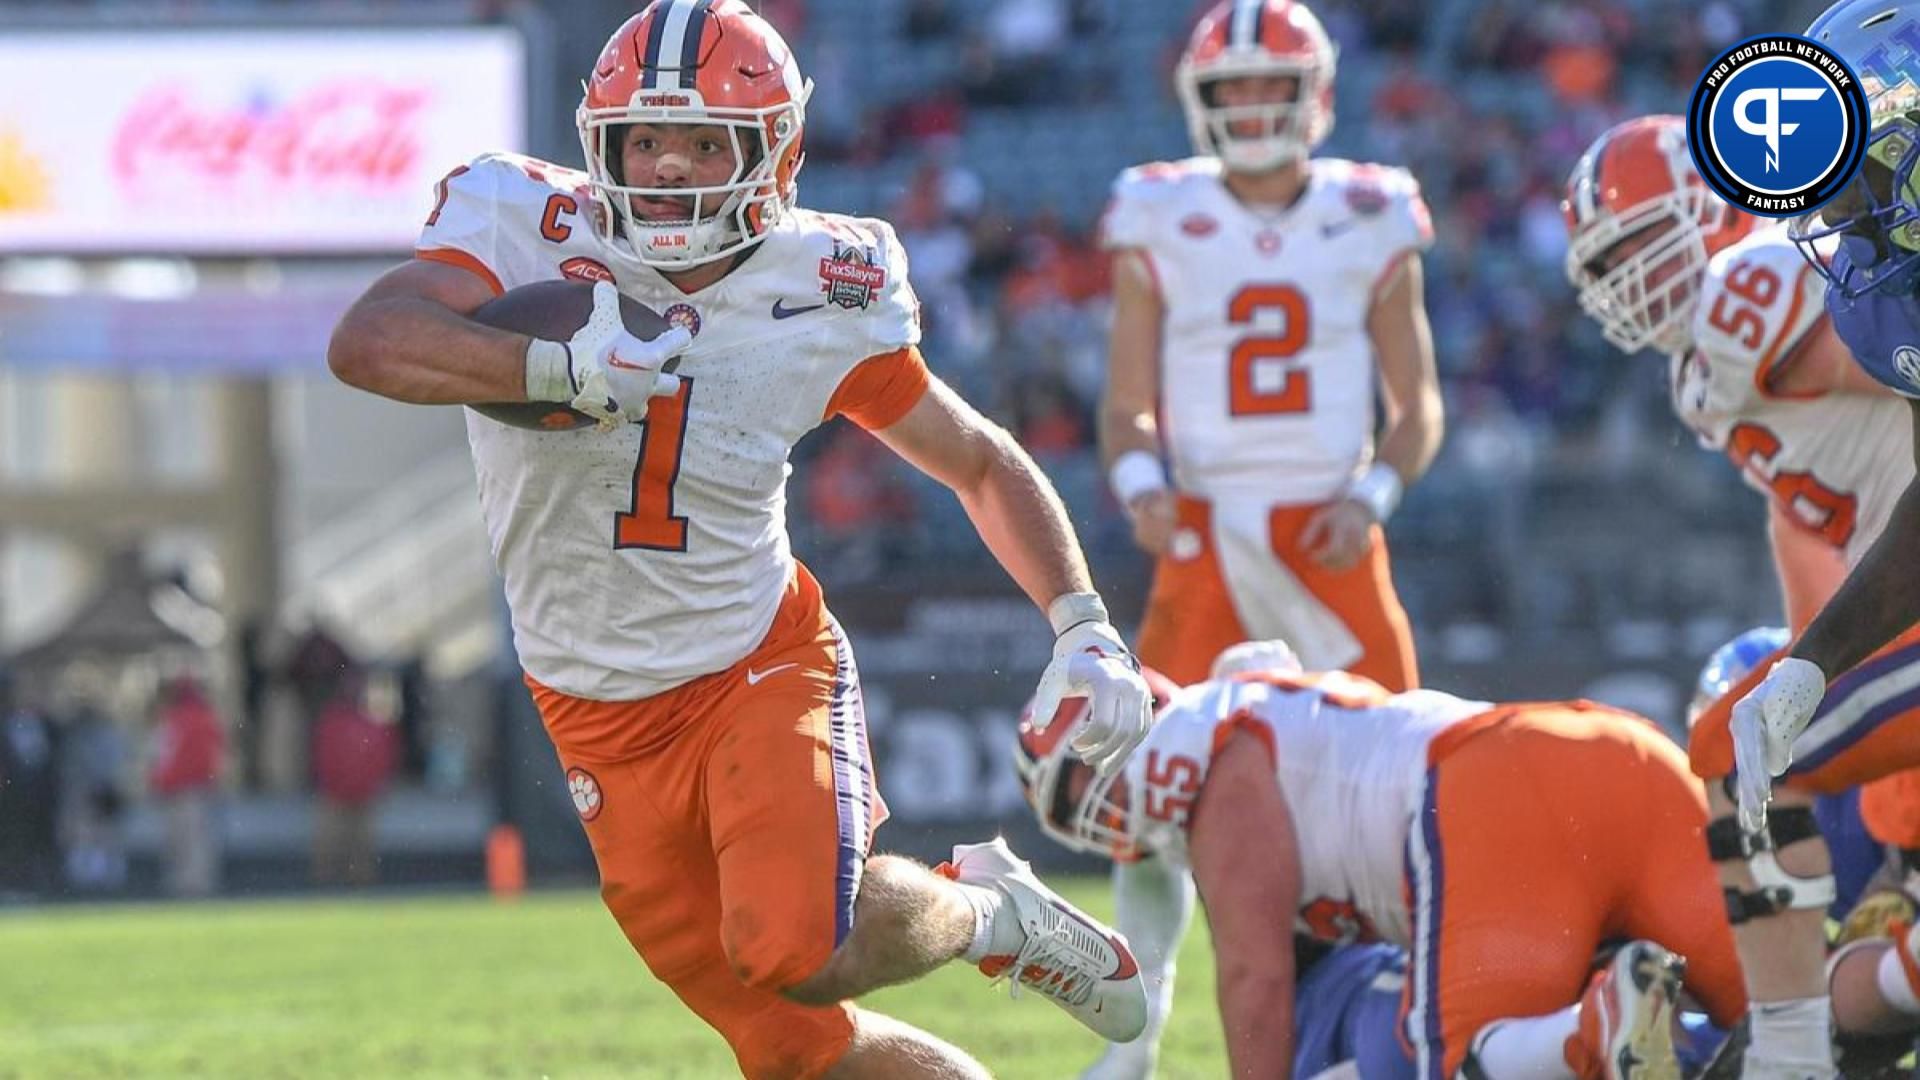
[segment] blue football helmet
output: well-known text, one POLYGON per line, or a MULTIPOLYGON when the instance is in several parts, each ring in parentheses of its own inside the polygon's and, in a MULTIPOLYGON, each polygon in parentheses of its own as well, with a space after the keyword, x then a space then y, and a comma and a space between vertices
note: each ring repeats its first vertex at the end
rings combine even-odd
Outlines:
POLYGON ((1740 634, 1716 650, 1701 669, 1687 717, 1689 730, 1700 714, 1744 678, 1769 655, 1787 645, 1790 639, 1789 631, 1780 627, 1756 627, 1740 634))
POLYGON ((1878 290, 1911 291, 1920 281, 1920 177, 1914 174, 1920 159, 1920 8, 1887 0, 1838 0, 1809 26, 1805 35, 1829 47, 1855 71, 1868 98, 1871 122, 1866 155, 1850 186, 1824 206, 1791 222, 1790 234, 1812 266, 1848 300, 1878 290), (1839 237, 1839 250, 1830 263, 1811 245, 1828 237, 1839 237))

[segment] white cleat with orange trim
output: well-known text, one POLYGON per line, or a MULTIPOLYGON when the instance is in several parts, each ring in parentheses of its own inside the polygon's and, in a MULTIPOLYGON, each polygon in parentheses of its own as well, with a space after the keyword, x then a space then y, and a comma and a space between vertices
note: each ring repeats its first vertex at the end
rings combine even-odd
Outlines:
POLYGON ((1025 935, 1017 954, 988 956, 978 967, 996 981, 1012 979, 1016 996, 1022 987, 1045 996, 1091 1030, 1112 1042, 1130 1042, 1144 1031, 1148 1016, 1147 993, 1135 959, 1124 937, 1077 908, 1040 881, 1025 861, 1018 858, 999 837, 987 843, 955 846, 951 863, 940 870, 963 884, 996 889, 1005 896, 1025 935))

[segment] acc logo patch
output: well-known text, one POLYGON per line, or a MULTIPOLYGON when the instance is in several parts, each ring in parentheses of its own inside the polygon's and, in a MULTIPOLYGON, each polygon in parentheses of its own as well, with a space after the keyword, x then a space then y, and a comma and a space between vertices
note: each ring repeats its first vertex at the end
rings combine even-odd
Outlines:
POLYGON ((661 313, 663 318, 671 325, 685 328, 690 335, 697 337, 702 328, 702 318, 696 309, 685 303, 675 303, 661 313))
POLYGON ((603 792, 595 777, 585 769, 574 767, 567 770, 566 779, 569 794, 577 812, 583 821, 591 822, 598 817, 604 806, 603 792))
POLYGON ((613 274, 606 265, 595 259, 584 257, 573 257, 562 262, 559 268, 562 276, 570 280, 586 282, 613 281, 613 274))
POLYGON ((1893 352, 1892 364, 1897 373, 1912 387, 1920 391, 1920 350, 1910 345, 1902 345, 1893 352))
POLYGON ((818 270, 821 281, 821 290, 826 296, 828 302, 849 310, 867 308, 888 279, 886 269, 878 263, 877 253, 873 248, 842 244, 836 239, 834 254, 819 261, 818 270))
POLYGON ((1212 235, 1219 227, 1217 220, 1210 216, 1202 213, 1193 213, 1182 219, 1179 225, 1182 232, 1187 236, 1198 239, 1212 235))
POLYGON ((1689 148, 1696 169, 1716 195, 1744 212, 1781 219, 1808 213, 1836 197, 1851 180, 1864 157, 1870 124, 1867 98, 1858 78, 1844 60, 1820 43, 1798 34, 1771 34, 1747 39, 1722 52, 1703 72, 1693 94, 1686 119, 1689 148))

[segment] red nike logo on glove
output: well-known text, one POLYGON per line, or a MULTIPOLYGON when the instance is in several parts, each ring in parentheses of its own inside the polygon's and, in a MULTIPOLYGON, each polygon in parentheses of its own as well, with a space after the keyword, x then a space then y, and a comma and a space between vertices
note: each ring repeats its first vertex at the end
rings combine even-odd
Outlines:
POLYGON ((652 365, 630 363, 620 359, 617 354, 609 354, 606 361, 607 366, 625 370, 639 371, 652 370, 652 365))

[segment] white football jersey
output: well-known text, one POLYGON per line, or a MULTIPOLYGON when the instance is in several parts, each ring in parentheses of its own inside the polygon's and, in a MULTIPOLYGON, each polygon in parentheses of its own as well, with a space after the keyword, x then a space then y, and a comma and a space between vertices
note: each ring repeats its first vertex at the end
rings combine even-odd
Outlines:
MULTIPOLYGON (((741 265, 716 284, 687 295, 655 273, 617 282, 622 291, 696 335, 674 371, 683 380, 678 396, 653 398, 647 422, 605 431, 536 432, 501 425, 468 409, 467 421, 483 511, 508 598, 520 660, 530 676, 563 693, 598 700, 636 700, 739 662, 765 637, 794 568, 784 521, 790 448, 823 420, 835 392, 860 361, 918 343, 918 308, 894 231, 883 221, 797 211, 780 222, 741 265)), ((490 153, 446 178, 418 246, 419 256, 469 266, 506 289, 550 279, 612 279, 586 219, 585 174, 516 155, 490 153)))
POLYGON ((1824 285, 1782 228, 1767 226, 1711 258, 1693 324, 1694 349, 1670 360, 1673 408, 1706 447, 1727 452, 1750 486, 1779 502, 1803 525, 1843 552, 1851 565, 1880 533, 1913 474, 1909 410, 1903 401, 1890 396, 1843 394, 1789 397, 1767 389, 1775 369, 1809 336, 1825 327, 1824 285))
POLYGON ((1118 177, 1102 226, 1105 247, 1142 249, 1152 262, 1165 311, 1161 343, 1161 430, 1178 488, 1201 498, 1250 497, 1271 505, 1314 503, 1333 498, 1373 457, 1376 367, 1366 320, 1384 273, 1407 251, 1427 248, 1432 238, 1430 219, 1415 180, 1406 170, 1334 159, 1313 159, 1307 188, 1292 206, 1272 213, 1249 209, 1227 190, 1218 159, 1205 157, 1134 167, 1118 177))
POLYGON ((1296 929, 1326 941, 1383 940, 1408 945, 1411 925, 1403 890, 1407 832, 1420 810, 1431 739, 1454 723, 1488 711, 1493 705, 1423 689, 1390 696, 1370 681, 1336 673, 1298 679, 1253 677, 1196 684, 1177 695, 1125 767, 1129 799, 1137 798, 1143 845, 1185 864, 1187 819, 1217 749, 1236 725, 1247 726, 1273 750, 1279 782, 1293 818, 1302 874, 1296 929))

